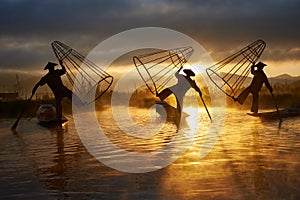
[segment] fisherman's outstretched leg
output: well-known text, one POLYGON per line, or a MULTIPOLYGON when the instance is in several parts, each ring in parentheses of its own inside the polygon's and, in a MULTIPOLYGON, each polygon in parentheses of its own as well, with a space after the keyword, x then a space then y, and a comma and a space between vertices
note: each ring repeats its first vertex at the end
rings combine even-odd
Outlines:
POLYGON ((172 94, 173 92, 168 88, 165 89, 158 94, 156 96, 160 98, 161 102, 162 101, 172 94))
POLYGON ((183 99, 181 99, 179 100, 176 96, 177 108, 177 116, 176 123, 178 128, 179 128, 181 120, 182 108, 183 99))
POLYGON ((245 89, 236 99, 236 101, 242 105, 245 101, 250 92, 250 88, 249 87, 245 89))
POLYGON ((257 113, 258 111, 258 93, 253 93, 253 97, 251 109, 251 112, 257 113))
POLYGON ((56 98, 56 116, 57 120, 61 120, 62 116, 62 101, 61 103, 62 99, 60 98, 56 98))

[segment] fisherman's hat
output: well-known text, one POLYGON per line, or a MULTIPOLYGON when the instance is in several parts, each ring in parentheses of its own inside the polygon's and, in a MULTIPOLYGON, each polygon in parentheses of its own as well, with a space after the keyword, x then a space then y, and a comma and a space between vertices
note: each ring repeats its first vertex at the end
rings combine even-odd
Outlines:
POLYGON ((262 62, 259 62, 255 65, 258 67, 264 68, 262 67, 267 66, 266 64, 262 62))
POLYGON ((188 76, 195 76, 195 73, 190 69, 184 69, 183 72, 188 76))
POLYGON ((48 62, 44 69, 45 70, 52 68, 54 68, 54 66, 58 65, 56 63, 48 62))

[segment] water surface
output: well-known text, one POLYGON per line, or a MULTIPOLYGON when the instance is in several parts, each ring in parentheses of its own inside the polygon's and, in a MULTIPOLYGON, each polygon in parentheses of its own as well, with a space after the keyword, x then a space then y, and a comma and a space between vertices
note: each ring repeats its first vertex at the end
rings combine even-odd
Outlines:
MULTIPOLYGON (((285 119, 279 129, 278 121, 262 122, 256 118, 246 115, 244 111, 228 109, 222 134, 211 152, 205 158, 199 159, 199 151, 206 146, 202 144, 209 121, 205 115, 201 116, 199 129, 193 144, 182 156, 169 166, 154 172, 136 174, 121 172, 110 168, 101 163, 91 156, 82 143, 76 131, 72 117, 68 115, 69 121, 64 127, 45 128, 38 125, 35 119, 21 121, 14 135, 9 129, 16 119, 0 119, 0 198, 5 199, 134 199, 300 199, 300 118, 285 119)), ((111 122, 109 110, 98 114, 99 120, 105 128, 111 140, 122 148, 125 148, 130 151, 149 152, 158 150, 171 140, 176 128, 174 124, 168 123, 161 132, 149 140, 137 139, 131 136, 123 135, 115 124, 111 122)), ((148 111, 136 108, 134 120, 141 124, 147 123, 147 118, 137 117, 148 111)), ((102 151, 109 151, 109 147, 104 146, 102 151)), ((120 159, 126 163, 127 159, 121 156, 120 159)), ((118 155, 117 153, 110 156, 118 155)))

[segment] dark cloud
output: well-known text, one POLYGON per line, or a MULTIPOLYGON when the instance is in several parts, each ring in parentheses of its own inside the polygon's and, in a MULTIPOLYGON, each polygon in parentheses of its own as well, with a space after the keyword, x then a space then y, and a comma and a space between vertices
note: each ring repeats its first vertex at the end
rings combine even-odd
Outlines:
POLYGON ((151 1, 145 0, 136 1, 132 0, 125 1, 121 0, 108 1, 88 0, 68 0, 64 1, 52 0, 1 0, 0 5, 0 22, 1 26, 0 39, 0 57, 1 61, 0 68, 13 67, 37 67, 49 59, 53 59, 50 44, 53 40, 59 40, 65 42, 71 46, 86 53, 101 41, 108 37, 121 31, 133 28, 147 26, 155 26, 169 28, 180 31, 194 38, 207 49, 215 60, 221 59, 228 52, 237 50, 258 39, 264 39, 268 45, 266 50, 268 59, 299 59, 298 52, 292 50, 300 47, 300 24, 298 20, 300 16, 300 2, 296 0, 247 0, 243 1, 233 0, 218 1, 214 0, 192 0, 188 1, 174 0, 161 1, 155 0, 151 1))

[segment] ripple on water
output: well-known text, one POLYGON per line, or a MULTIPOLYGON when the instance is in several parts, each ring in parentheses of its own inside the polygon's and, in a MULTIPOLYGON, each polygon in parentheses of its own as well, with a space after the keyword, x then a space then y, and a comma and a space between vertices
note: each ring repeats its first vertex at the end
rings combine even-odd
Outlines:
MULTIPOLYGON (((200 116, 198 129, 192 144, 185 153, 172 164, 163 169, 153 172, 142 174, 132 174, 120 172, 103 165, 90 155, 82 144, 71 117, 67 126, 61 129, 48 129, 38 126, 34 119, 29 122, 22 119, 15 135, 10 132, 9 128, 15 119, 0 119, 0 166, 1 196, 6 199, 11 198, 25 198, 62 199, 66 198, 89 199, 98 198, 109 199, 113 198, 118 199, 124 198, 131 199, 209 199, 207 198, 225 199, 229 197, 235 199, 299 199, 300 171, 300 135, 299 118, 284 119, 279 130, 277 121, 262 122, 258 119, 249 116, 243 111, 228 109, 223 129, 218 138, 216 134, 206 134, 210 123, 205 113, 200 116), (199 158, 200 150, 209 150, 209 144, 205 143, 205 139, 217 142, 211 152, 203 158, 199 158)), ((159 156, 165 153, 162 148, 174 138, 176 127, 171 123, 166 124, 159 132, 149 139, 137 138, 126 134, 107 118, 111 119, 107 113, 103 112, 99 118, 102 127, 110 141, 122 148, 134 152, 155 152, 159 156)), ((125 164, 130 161, 123 156, 121 149, 112 151, 110 144, 104 143, 101 147, 102 151, 107 153, 108 159, 112 156, 119 159, 125 164)), ((181 140, 177 141, 175 147, 183 147, 189 139, 183 134, 181 140)), ((145 110, 139 108, 134 114, 137 121, 145 110)), ((137 125, 143 125, 147 123, 147 119, 142 119, 137 125)), ((176 148, 169 150, 176 152, 176 148)))

